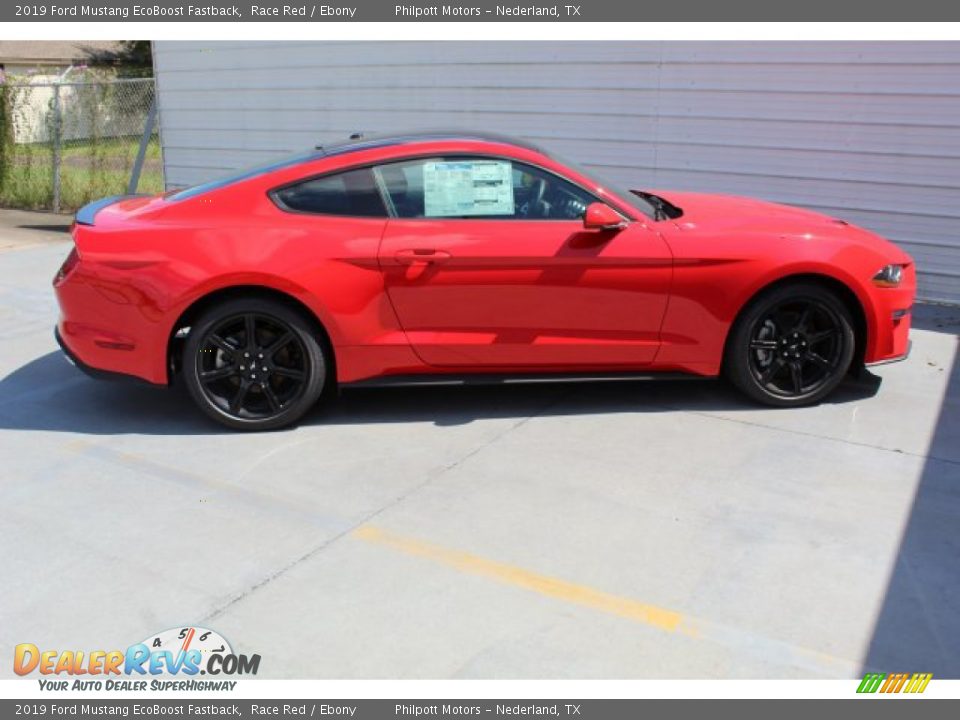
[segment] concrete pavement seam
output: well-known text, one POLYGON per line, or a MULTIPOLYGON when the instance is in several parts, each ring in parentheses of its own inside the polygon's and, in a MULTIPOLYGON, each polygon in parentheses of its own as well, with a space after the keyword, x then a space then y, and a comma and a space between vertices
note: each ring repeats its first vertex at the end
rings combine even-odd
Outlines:
POLYGON ((286 573, 373 520, 433 483, 439 478, 492 445, 516 429, 522 426, 534 418, 539 416, 570 395, 570 390, 559 394, 541 407, 538 411, 520 419, 457 459, 444 465, 426 477, 422 482, 402 493, 341 531, 306 552, 240 593, 230 598, 203 617, 201 622, 206 622, 220 616, 230 608, 286 573))

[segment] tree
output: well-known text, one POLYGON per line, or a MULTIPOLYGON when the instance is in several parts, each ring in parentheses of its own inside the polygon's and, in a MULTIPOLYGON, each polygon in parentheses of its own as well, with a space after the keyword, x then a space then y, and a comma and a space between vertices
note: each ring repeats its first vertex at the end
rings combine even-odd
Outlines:
POLYGON ((107 50, 98 48, 84 48, 87 55, 87 61, 90 66, 97 67, 108 67, 116 69, 119 75, 126 75, 147 76, 152 75, 152 59, 151 42, 147 40, 124 40, 117 43, 115 48, 107 50))

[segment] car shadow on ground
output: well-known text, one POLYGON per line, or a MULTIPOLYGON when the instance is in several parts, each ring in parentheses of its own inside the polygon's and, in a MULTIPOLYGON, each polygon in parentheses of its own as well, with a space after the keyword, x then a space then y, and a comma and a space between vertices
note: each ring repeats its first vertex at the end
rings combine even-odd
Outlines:
MULTIPOLYGON (((960 463, 956 459, 955 450, 960 439, 960 355, 958 351, 951 367, 947 368, 949 381, 927 452, 924 466, 902 534, 899 548, 863 665, 864 672, 931 672, 935 678, 960 678, 960 581, 960 536, 957 532, 960 518, 960 463)), ((954 308, 953 321, 941 324, 941 331, 956 332, 960 327, 960 309, 954 308)))
MULTIPOLYGON (((759 408, 722 381, 692 379, 686 380, 454 387, 387 388, 346 390, 332 402, 311 412, 300 424, 304 426, 330 424, 362 424, 429 421, 438 426, 462 425, 481 419, 559 415, 677 411, 746 410, 759 408)), ((0 380, 0 429, 35 430, 97 434, 191 435, 232 433, 203 416, 193 405, 182 386, 164 389, 133 380, 96 381, 73 368, 58 350, 39 357, 0 380)), ((960 328, 960 308, 922 305, 913 313, 914 328, 956 334, 960 328)), ((850 378, 825 402, 835 404, 862 400, 878 393, 881 379, 868 372, 858 379, 850 378)))
MULTIPOLYGON (((647 412, 755 409, 754 405, 722 381, 693 379, 659 381, 519 384, 485 386, 348 389, 308 415, 300 425, 367 424, 429 421, 438 426, 462 425, 481 419, 560 415, 580 415, 647 412)), ((0 380, 0 429, 99 434, 189 435, 231 433, 200 414, 181 385, 163 389, 134 380, 94 380, 70 365, 59 352, 51 352, 30 362, 0 380)), ((880 379, 870 375, 861 381, 848 380, 828 401, 832 403, 851 402, 876 394, 880 379)))
POLYGON ((35 230, 43 232, 68 233, 70 229, 70 222, 66 222, 62 224, 27 224, 17 225, 18 228, 28 230, 35 230))

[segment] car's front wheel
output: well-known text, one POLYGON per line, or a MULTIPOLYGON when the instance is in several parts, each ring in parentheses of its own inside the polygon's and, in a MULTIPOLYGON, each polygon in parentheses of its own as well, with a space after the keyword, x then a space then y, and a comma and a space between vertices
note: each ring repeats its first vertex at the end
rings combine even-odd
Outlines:
POLYGON ((760 296, 748 305, 735 322, 728 340, 724 362, 725 372, 733 384, 755 400, 772 406, 789 407, 816 403, 833 391, 846 375, 854 356, 855 335, 850 311, 837 295, 825 287, 810 283, 794 283, 780 286, 760 296))
POLYGON ((270 299, 249 298, 232 300, 209 309, 193 324, 184 348, 184 377, 191 397, 208 416, 231 428, 245 430, 264 430, 275 429, 297 422, 317 401, 325 386, 328 365, 323 348, 309 322, 298 311, 270 299))

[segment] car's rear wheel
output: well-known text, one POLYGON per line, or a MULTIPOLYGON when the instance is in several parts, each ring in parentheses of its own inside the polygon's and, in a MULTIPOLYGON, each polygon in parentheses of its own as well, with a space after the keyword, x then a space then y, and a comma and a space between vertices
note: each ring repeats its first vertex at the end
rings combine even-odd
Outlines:
POLYGON ((210 417, 231 428, 246 430, 266 430, 279 428, 297 422, 316 402, 325 388, 327 363, 324 350, 309 322, 297 311, 273 300, 249 298, 232 300, 207 310, 193 325, 185 345, 183 366, 186 385, 194 401, 210 417))
POLYGON ((851 313, 842 300, 827 288, 816 284, 799 282, 780 286, 762 294, 747 306, 734 324, 727 345, 724 363, 725 372, 733 384, 752 398, 764 404, 783 407, 815 404, 833 391, 846 375, 854 356, 855 338, 851 313))

